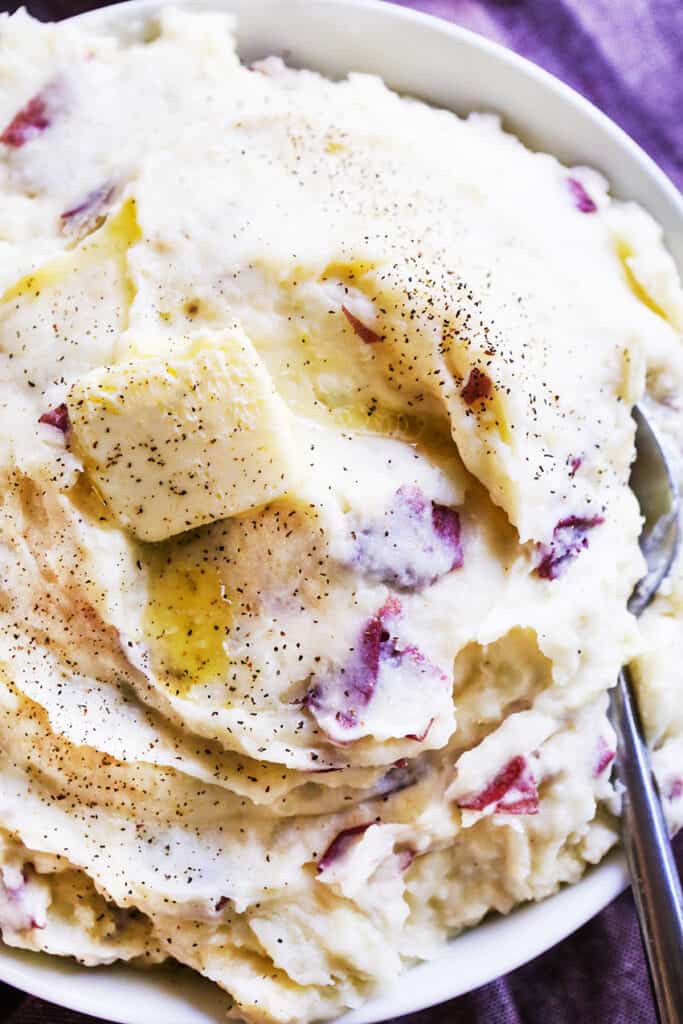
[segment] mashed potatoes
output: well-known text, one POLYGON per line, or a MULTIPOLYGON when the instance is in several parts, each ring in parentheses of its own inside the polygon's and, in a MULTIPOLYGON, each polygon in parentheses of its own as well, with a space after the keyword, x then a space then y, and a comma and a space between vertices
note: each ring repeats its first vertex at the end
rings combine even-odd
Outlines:
POLYGON ((246 69, 236 59, 228 17, 168 10, 145 42, 124 44, 68 24, 44 27, 21 13, 2 21, 0 52, 0 369, 2 502, 0 512, 0 924, 5 943, 99 963, 177 959, 226 989, 226 1012, 251 1022, 299 1022, 332 1016, 360 1002, 462 927, 573 882, 616 841, 618 805, 607 694, 624 660, 635 659, 654 756, 673 828, 683 821, 683 720, 677 672, 683 658, 683 588, 677 575, 639 625, 626 612, 626 601, 641 572, 639 508, 627 484, 635 434, 630 409, 642 396, 680 457, 683 296, 657 226, 635 205, 612 201, 600 175, 529 151, 489 114, 459 118, 398 96, 364 74, 336 84, 271 58, 246 69))

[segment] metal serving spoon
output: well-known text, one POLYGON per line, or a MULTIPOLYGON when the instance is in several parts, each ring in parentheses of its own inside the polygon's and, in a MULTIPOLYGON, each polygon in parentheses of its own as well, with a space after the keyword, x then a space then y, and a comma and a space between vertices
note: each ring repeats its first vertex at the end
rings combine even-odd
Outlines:
MULTIPOLYGON (((612 700, 613 721, 618 737, 618 773, 623 786, 622 837, 657 1006, 662 1024, 683 1024, 683 896, 656 785, 652 775, 629 667, 623 667, 612 700)), ((637 457, 631 472, 631 485, 645 520, 639 542, 647 564, 647 573, 636 587, 629 601, 629 610, 638 617, 650 602, 668 573, 676 555, 679 539, 679 497, 677 485, 656 432, 641 408, 635 407, 637 457)))

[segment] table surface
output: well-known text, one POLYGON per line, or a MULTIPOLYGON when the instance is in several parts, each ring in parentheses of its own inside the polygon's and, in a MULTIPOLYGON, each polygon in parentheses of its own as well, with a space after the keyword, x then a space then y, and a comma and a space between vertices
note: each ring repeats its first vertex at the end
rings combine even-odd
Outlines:
MULTIPOLYGON (((452 20, 504 44, 545 67, 589 98, 633 136, 681 188, 683 184, 683 5, 682 0, 397 0, 400 4, 452 20)), ((595 919, 552 950, 508 976, 439 1007, 401 1019, 408 1024, 656 1024, 631 895, 627 891, 595 919)), ((93 1019, 60 1009, 0 984, 0 1021, 4 1024, 93 1024, 93 1019)), ((70 16, 99 4, 86 0, 27 0, 26 6, 36 16, 46 20, 70 16)), ((683 835, 677 845, 679 867, 683 867, 683 835)), ((2 4, 1 10, 14 10, 17 4, 2 4)))

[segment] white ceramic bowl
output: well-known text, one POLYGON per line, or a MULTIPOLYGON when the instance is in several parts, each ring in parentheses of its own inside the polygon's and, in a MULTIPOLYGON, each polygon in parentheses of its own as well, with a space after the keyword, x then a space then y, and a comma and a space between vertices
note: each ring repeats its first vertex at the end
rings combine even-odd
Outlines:
MULTIPOLYGON (((311 67, 336 78, 354 69, 379 74, 392 87, 462 113, 475 109, 499 111, 507 126, 533 148, 551 152, 569 164, 587 163, 600 169, 612 183, 614 194, 641 202, 663 226, 669 248, 683 271, 683 198, 667 178, 631 139, 578 94, 535 66, 499 46, 451 24, 376 0, 194 0, 193 7, 223 8, 236 13, 239 51, 247 61, 273 53, 285 54, 289 63, 311 67)), ((576 884, 542 903, 517 909, 506 918, 493 918, 453 940, 436 959, 410 970, 388 993, 343 1018, 345 1024, 370 1024, 430 1006, 475 988, 523 964, 557 943, 605 907, 627 884, 622 858, 614 853, 576 884)), ((182 968, 141 971, 123 967, 87 969, 59 958, 21 952, 0 946, 0 980, 61 1005, 123 1024, 211 1024, 224 1020, 225 1000, 213 986, 182 968)), ((159 0, 135 0, 80 16, 90 26, 106 26, 126 37, 139 35, 161 5, 159 0)))

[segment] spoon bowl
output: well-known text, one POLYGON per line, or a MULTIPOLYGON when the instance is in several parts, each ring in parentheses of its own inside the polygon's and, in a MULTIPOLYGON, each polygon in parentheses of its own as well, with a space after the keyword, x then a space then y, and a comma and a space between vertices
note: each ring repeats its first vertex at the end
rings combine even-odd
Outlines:
MULTIPOLYGON (((612 715, 618 738, 617 770, 623 789, 622 816, 622 837, 660 1024, 682 1024, 683 1013, 683 896, 657 786, 652 774, 648 749, 638 708, 636 691, 629 668, 625 666, 621 671, 612 701, 612 715)), ((643 518, 640 544, 648 569, 635 588, 629 602, 629 611, 639 616, 651 601, 669 572, 676 557, 679 540, 679 496, 676 482, 657 432, 642 408, 635 408, 637 458, 631 474, 630 484, 638 500, 643 518)))
POLYGON ((629 601, 629 610, 638 617, 652 599, 670 570, 676 556, 680 540, 679 517, 679 494, 678 487, 657 432, 642 408, 636 406, 633 413, 636 424, 636 448, 637 456, 631 471, 630 485, 638 500, 643 520, 640 544, 647 566, 647 572, 637 585, 629 601))

